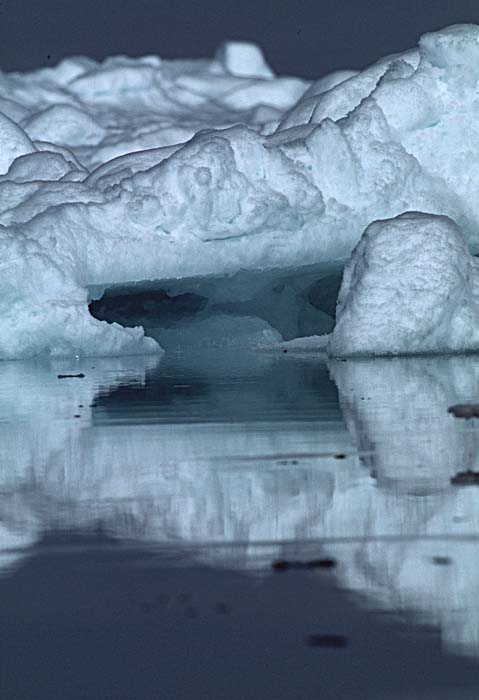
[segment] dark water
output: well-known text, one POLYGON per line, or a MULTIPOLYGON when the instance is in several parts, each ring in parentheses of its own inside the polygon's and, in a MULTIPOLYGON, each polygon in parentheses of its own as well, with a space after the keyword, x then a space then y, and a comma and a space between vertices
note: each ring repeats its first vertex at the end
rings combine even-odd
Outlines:
POLYGON ((309 356, 248 354, 163 358, 141 358, 0 364, 0 698, 7 700, 143 700, 197 698, 229 700, 298 699, 457 700, 479 698, 479 486, 456 486, 450 480, 459 471, 479 469, 479 421, 456 419, 446 412, 449 405, 479 398, 479 357, 335 362, 309 356), (84 372, 84 378, 58 379, 57 374, 84 372))

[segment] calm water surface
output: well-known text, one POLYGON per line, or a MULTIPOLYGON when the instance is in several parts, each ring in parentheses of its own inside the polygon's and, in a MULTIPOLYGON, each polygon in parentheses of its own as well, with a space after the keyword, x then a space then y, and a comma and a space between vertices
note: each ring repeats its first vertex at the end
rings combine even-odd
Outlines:
POLYGON ((455 419, 446 410, 451 404, 479 399, 479 357, 328 361, 310 355, 242 353, 155 358, 100 359, 0 363, 0 698, 7 700, 180 700, 184 698, 233 700, 302 699, 457 700, 479 698, 479 486, 452 486, 451 479, 458 471, 479 470, 479 421, 455 419), (83 372, 84 377, 59 379, 57 375, 83 372), (293 563, 279 571, 271 567, 277 561, 293 563))

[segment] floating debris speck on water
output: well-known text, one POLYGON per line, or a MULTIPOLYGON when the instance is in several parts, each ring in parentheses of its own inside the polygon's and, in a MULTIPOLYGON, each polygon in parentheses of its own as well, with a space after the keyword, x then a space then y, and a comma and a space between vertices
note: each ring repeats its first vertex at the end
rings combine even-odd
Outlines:
POLYGON ((348 638, 342 635, 330 634, 311 634, 306 639, 306 644, 311 647, 336 648, 336 649, 348 647, 348 638))
POLYGON ((455 416, 454 417, 467 419, 474 418, 479 418, 479 404, 459 404, 448 407, 448 412, 455 416))
POLYGON ((272 569, 276 572, 282 572, 287 570, 296 569, 307 570, 320 568, 323 569, 330 569, 336 567, 336 561, 331 558, 323 558, 319 559, 316 559, 304 561, 299 561, 277 560, 272 563, 272 569))
POLYGON ((456 485, 463 486, 474 485, 479 486, 479 472, 470 470, 466 470, 468 471, 459 472, 453 477, 451 479, 451 484, 456 485))
POLYGON ((77 373, 79 374, 58 374, 57 377, 58 379, 73 378, 84 378, 86 374, 82 373, 77 373))
POLYGON ((452 562, 451 558, 447 556, 434 556, 432 560, 434 565, 443 566, 449 566, 452 562))

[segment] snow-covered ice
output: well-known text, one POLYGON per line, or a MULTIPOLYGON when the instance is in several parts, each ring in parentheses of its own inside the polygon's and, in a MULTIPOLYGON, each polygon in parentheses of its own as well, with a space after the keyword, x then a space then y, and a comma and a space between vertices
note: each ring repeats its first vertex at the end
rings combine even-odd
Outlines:
POLYGON ((466 241, 457 225, 446 217, 411 212, 388 220, 374 222, 366 230, 344 270, 343 279, 338 301, 336 325, 327 349, 332 355, 368 354, 401 354, 451 352, 479 350, 479 260, 470 254, 466 241))
MULTIPOLYGON (((138 58, 115 56, 100 63, 84 57, 72 57, 53 67, 26 73, 0 74, 0 358, 18 358, 43 353, 58 355, 159 352, 159 344, 141 330, 99 320, 88 313, 88 300, 111 288, 149 282, 160 290, 183 281, 182 294, 197 280, 215 280, 220 287, 228 278, 244 271, 301 279, 303 268, 318 265, 318 282, 344 263, 370 223, 412 211, 448 216, 463 232, 470 251, 479 251, 479 204, 475 195, 479 180, 474 158, 479 148, 479 129, 476 123, 477 105, 479 26, 460 25, 421 37, 418 48, 384 58, 364 71, 341 71, 311 83, 294 77, 276 77, 257 46, 235 42, 221 46, 213 59, 166 61, 155 55, 138 58)), ((310 322, 298 334, 317 335, 331 331, 335 315, 321 306, 311 309, 309 294, 300 290, 288 303, 296 307, 296 316, 309 314, 310 322)), ((464 328, 432 334, 428 328, 428 342, 422 348, 418 327, 413 351, 465 349, 464 328)), ((230 299, 232 319, 246 315, 235 303, 251 303, 247 315, 272 325, 259 304, 253 309, 247 286, 230 299)), ((410 351, 404 344, 385 346, 382 351, 410 351)), ((365 344, 348 348, 353 352, 364 351, 365 344)))

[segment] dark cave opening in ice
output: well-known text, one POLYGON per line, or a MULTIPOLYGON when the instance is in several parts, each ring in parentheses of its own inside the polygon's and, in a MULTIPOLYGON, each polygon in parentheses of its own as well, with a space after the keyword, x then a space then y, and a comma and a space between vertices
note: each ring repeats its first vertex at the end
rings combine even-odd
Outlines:
POLYGON ((156 339, 164 348, 177 350, 194 346, 206 348, 219 347, 248 347, 273 345, 294 338, 331 332, 334 326, 336 302, 342 275, 340 265, 326 268, 315 266, 287 271, 241 271, 228 277, 210 277, 137 283, 129 285, 106 286, 102 293, 93 293, 89 308, 91 315, 100 320, 128 327, 142 325, 147 335, 156 339))

